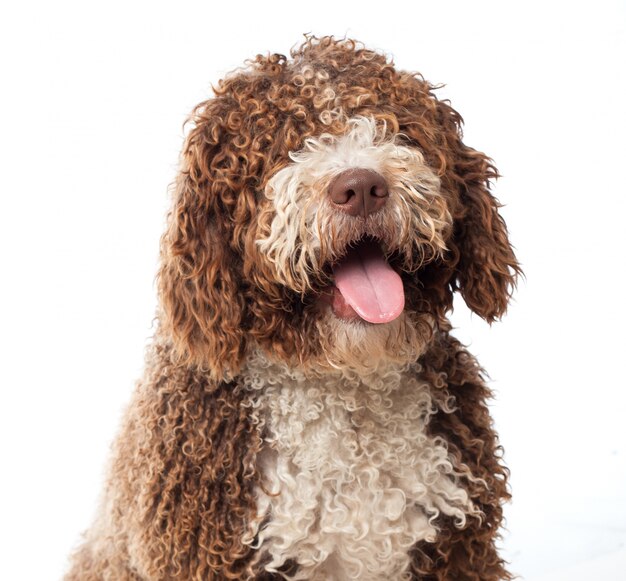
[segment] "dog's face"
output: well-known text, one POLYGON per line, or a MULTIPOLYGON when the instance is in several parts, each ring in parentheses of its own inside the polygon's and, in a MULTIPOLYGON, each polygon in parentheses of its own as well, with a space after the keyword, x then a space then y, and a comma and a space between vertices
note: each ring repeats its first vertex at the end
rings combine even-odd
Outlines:
POLYGON ((163 238, 160 283, 162 328, 182 359, 202 367, 218 378, 235 374, 247 350, 259 346, 271 356, 314 371, 336 368, 362 370, 378 367, 384 361, 408 362, 417 358, 452 304, 452 293, 459 289, 471 309, 490 322, 504 312, 518 267, 494 199, 489 192, 489 180, 498 176, 488 158, 461 143, 459 115, 432 95, 432 87, 420 77, 396 71, 384 56, 357 47, 352 41, 310 39, 287 60, 281 56, 260 57, 245 70, 238 71, 219 84, 215 98, 198 106, 185 148, 169 228, 163 238))

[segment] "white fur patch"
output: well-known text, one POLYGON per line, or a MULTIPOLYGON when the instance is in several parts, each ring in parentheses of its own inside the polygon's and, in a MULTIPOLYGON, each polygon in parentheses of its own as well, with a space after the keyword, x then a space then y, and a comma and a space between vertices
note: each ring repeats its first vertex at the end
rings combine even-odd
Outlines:
POLYGON ((387 135, 387 127, 368 117, 355 117, 347 121, 345 135, 337 136, 327 134, 307 139, 302 150, 290 153, 292 163, 278 171, 269 181, 264 194, 272 203, 266 207, 261 218, 258 245, 263 257, 273 265, 277 281, 297 291, 306 292, 310 285, 309 277, 328 261, 334 261, 344 253, 347 245, 365 235, 382 240, 386 252, 400 251, 404 257, 409 269, 415 269, 428 260, 440 255, 445 249, 444 235, 451 223, 451 218, 440 190, 440 180, 426 164, 420 149, 403 144, 401 135, 387 135), (347 215, 333 207, 328 196, 329 185, 340 173, 351 168, 363 168, 375 171, 387 181, 389 197, 383 209, 365 219, 347 215))
POLYGON ((312 378, 269 362, 257 352, 249 360, 243 375, 245 386, 253 392, 251 415, 264 435, 266 444, 259 460, 264 480, 263 490, 258 490, 258 518, 245 541, 257 549, 267 571, 275 571, 289 560, 297 561, 299 568, 293 579, 336 581, 351 580, 411 579, 409 550, 418 541, 434 541, 437 533, 436 518, 440 513, 453 517, 458 526, 463 526, 468 515, 478 515, 460 481, 464 477, 471 477, 455 468, 443 440, 427 435, 426 428, 434 409, 429 386, 419 379, 419 368, 388 368, 363 378, 339 373, 312 378))

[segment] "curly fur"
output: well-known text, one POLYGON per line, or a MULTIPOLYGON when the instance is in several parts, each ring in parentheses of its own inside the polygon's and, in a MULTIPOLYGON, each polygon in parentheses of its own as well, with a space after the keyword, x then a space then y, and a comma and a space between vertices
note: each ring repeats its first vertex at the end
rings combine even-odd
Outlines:
POLYGON ((310 138, 305 141, 304 150, 289 155, 295 163, 284 168, 273 176, 266 189, 266 197, 274 203, 259 220, 262 225, 269 220, 267 236, 260 232, 259 249, 273 265, 277 280, 302 294, 312 290, 308 274, 320 272, 323 265, 334 261, 343 254, 350 242, 364 234, 392 242, 386 249, 388 255, 395 251, 403 254, 405 270, 417 270, 420 265, 445 251, 444 233, 449 228, 451 220, 440 189, 439 179, 425 163, 419 150, 394 143, 400 136, 385 139, 385 125, 379 128, 372 118, 357 117, 346 121, 346 133, 338 137, 323 133, 319 139, 310 138), (326 195, 329 186, 339 173, 352 167, 372 169, 384 177, 391 193, 389 202, 365 224, 335 210, 326 195))
MULTIPOLYGON (((301 565, 293 579, 342 580, 410 579, 410 557, 407 550, 420 541, 435 542, 438 528, 436 521, 439 514, 449 516, 459 528, 466 525, 466 515, 481 516, 458 481, 463 477, 473 479, 467 468, 457 471, 442 438, 428 435, 426 427, 436 409, 428 384, 421 381, 419 364, 409 370, 388 365, 383 371, 346 379, 341 373, 326 374, 315 382, 300 372, 273 365, 261 354, 253 354, 242 375, 243 384, 254 390, 252 420, 262 428, 267 424, 266 448, 258 461, 267 477, 258 502, 259 519, 252 531, 260 559, 267 553, 271 558, 264 568, 274 572, 290 558, 301 565)), ((454 404, 452 398, 439 404, 449 413, 454 404)))
POLYGON ((472 310, 490 322, 504 314, 519 268, 489 184, 498 174, 490 159, 462 143, 461 118, 421 76, 397 70, 384 55, 365 49, 353 41, 310 37, 290 55, 260 56, 218 83, 214 97, 195 108, 181 159, 172 208, 161 246, 159 327, 140 382, 117 439, 98 516, 73 558, 66 580, 346 579, 495 580, 511 579, 495 546, 507 489, 507 474, 486 404, 490 395, 475 359, 450 335, 446 315, 457 290, 472 310), (406 296, 404 313, 392 323, 375 325, 339 320, 325 300, 332 282, 331 264, 362 236, 379 240, 390 264, 402 277, 406 296), (389 200, 382 212, 363 218, 334 213, 324 194, 339 171, 361 166, 383 174, 389 185, 389 200))

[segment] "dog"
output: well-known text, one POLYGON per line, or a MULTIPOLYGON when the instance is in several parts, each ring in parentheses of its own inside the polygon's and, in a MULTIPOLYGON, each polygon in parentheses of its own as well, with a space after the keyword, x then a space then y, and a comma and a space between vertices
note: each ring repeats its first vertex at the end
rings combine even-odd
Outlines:
POLYGON ((496 547, 504 502, 509 499, 508 474, 486 402, 492 396, 476 359, 451 335, 447 315, 458 292, 472 311, 490 323, 503 315, 521 271, 489 184, 499 176, 490 158, 462 143, 462 118, 421 75, 396 70, 391 59, 352 40, 309 36, 286 57, 279 54, 260 55, 219 82, 213 97, 197 106, 192 115, 161 250, 158 326, 145 369, 114 446, 106 486, 95 522, 74 554, 65 580, 212 580, 233 579, 382 580, 511 580, 496 547))

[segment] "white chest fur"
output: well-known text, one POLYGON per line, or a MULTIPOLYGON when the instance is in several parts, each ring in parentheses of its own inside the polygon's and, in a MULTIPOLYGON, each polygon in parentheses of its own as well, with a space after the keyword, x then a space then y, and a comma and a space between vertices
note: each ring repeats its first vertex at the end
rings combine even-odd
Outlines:
POLYGON ((273 366, 261 357, 251 359, 245 378, 246 387, 254 392, 252 414, 266 436, 266 446, 259 460, 266 485, 258 493, 259 521, 254 525, 248 540, 268 562, 265 569, 274 571, 290 559, 300 564, 294 579, 336 581, 351 580, 409 579, 409 550, 417 541, 433 541, 438 531, 433 519, 441 513, 454 517, 461 526, 468 515, 476 512, 460 482, 463 477, 455 468, 443 440, 427 436, 426 427, 434 410, 429 386, 421 381, 416 370, 393 370, 365 378, 328 377, 311 379, 281 367, 273 366))

